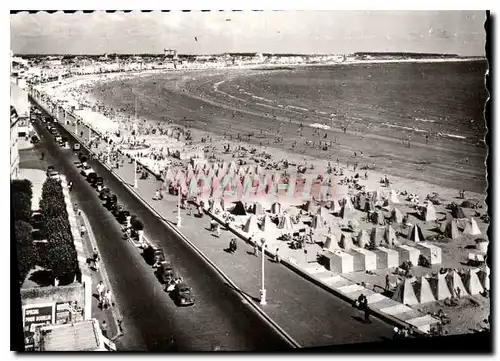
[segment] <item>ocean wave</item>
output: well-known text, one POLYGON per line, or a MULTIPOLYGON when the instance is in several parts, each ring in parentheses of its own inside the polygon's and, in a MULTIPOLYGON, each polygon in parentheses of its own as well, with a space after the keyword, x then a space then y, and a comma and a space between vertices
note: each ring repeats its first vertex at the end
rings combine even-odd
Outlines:
POLYGON ((328 130, 332 128, 331 127, 327 125, 317 123, 313 123, 309 125, 310 127, 324 129, 324 130, 328 130))
POLYGON ((423 122, 435 123, 436 121, 437 120, 433 120, 421 118, 415 118, 415 120, 423 122))
POLYGON ((272 102, 270 103, 274 102, 270 100, 265 98, 253 95, 252 96, 253 98, 263 101, 268 102, 272 102))
POLYGON ((467 137, 458 135, 450 134, 442 134, 442 136, 453 138, 460 139, 467 139, 465 138, 467 137))
POLYGON ((306 111, 306 112, 310 110, 309 109, 296 106, 290 105, 288 105, 284 108, 290 108, 299 110, 306 111))

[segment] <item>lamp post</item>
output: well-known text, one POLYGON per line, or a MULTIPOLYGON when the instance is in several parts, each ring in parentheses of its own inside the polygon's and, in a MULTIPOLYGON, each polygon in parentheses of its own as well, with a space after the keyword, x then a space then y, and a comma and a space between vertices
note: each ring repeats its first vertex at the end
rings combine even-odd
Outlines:
POLYGON ((137 175, 137 157, 138 156, 134 155, 134 188, 138 188, 137 175))
POLYGON ((261 244, 262 264, 262 270, 261 291, 261 296, 260 303, 261 305, 265 305, 267 304, 266 299, 265 278, 265 253, 266 241, 263 237, 261 240, 261 244))
POLYGON ((181 197, 181 190, 179 186, 178 187, 178 196, 177 213, 177 227, 181 227, 181 215, 180 211, 181 197))

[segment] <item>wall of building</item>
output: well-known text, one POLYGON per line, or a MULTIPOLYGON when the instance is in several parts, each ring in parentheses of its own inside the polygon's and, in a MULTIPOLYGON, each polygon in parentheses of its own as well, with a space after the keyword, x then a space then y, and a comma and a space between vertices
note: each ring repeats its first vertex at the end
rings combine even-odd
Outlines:
POLYGON ((19 160, 18 137, 18 124, 17 120, 11 120, 10 135, 10 173, 11 179, 17 179, 19 176, 19 160))

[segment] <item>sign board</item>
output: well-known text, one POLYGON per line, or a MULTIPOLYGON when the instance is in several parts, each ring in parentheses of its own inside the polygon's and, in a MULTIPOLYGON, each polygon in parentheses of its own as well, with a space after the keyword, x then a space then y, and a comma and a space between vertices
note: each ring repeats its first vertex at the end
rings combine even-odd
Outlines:
POLYGON ((53 303, 49 305, 40 305, 30 306, 23 309, 23 321, 25 348, 26 351, 33 351, 34 347, 34 341, 33 337, 36 326, 52 324, 53 322, 53 316, 54 308, 53 303))

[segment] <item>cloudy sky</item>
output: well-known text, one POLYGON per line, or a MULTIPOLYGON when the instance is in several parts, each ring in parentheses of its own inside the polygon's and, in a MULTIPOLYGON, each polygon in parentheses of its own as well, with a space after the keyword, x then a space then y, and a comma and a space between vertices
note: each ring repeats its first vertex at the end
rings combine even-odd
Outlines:
POLYGON ((463 55, 484 56, 485 36, 484 27, 485 13, 480 11, 353 11, 213 12, 208 13, 196 12, 185 13, 176 11, 168 13, 155 12, 149 13, 122 13, 108 14, 104 12, 68 14, 61 13, 11 14, 11 49, 17 54, 35 53, 68 54, 131 53, 161 53, 164 48, 173 48, 184 54, 211 54, 229 52, 314 53, 350 53, 358 51, 379 52, 406 52, 451 53, 463 55))

